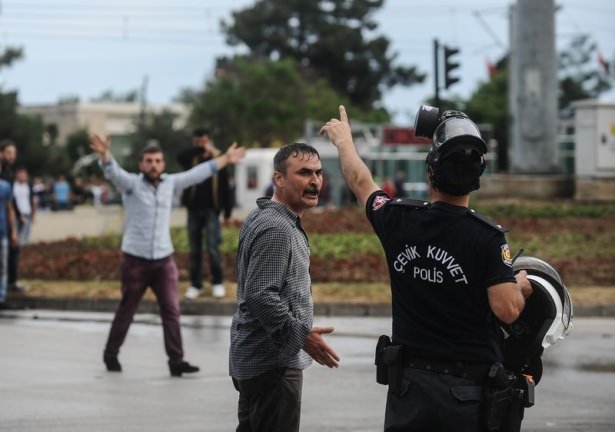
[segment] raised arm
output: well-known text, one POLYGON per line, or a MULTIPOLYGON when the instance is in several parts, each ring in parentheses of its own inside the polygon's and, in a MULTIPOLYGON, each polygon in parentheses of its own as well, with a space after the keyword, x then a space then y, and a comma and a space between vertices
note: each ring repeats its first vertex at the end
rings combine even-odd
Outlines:
POLYGON ((344 106, 340 105, 339 109, 340 115, 340 119, 333 118, 329 121, 321 128, 320 133, 326 133, 331 141, 336 147, 338 151, 342 173, 348 185, 363 207, 364 207, 370 195, 379 188, 373 180, 371 173, 359 155, 353 141, 347 114, 344 106))
POLYGON ((109 162, 111 158, 110 147, 111 143, 109 135, 103 139, 97 135, 92 135, 90 138, 90 149, 99 154, 101 163, 105 164, 109 162))
POLYGON ((220 170, 226 166, 229 165, 238 163, 245 155, 245 148, 238 146, 237 142, 233 142, 224 154, 214 159, 216 162, 217 170, 220 170))
POLYGON ((245 149, 234 142, 224 154, 210 161, 199 164, 187 171, 179 173, 173 175, 176 190, 182 190, 193 185, 201 182, 212 176, 218 171, 228 165, 238 163, 245 155, 245 149))
POLYGON ((137 176, 134 174, 129 173, 119 166, 112 156, 109 149, 111 144, 109 136, 107 136, 103 139, 97 135, 90 136, 90 147, 92 150, 100 155, 100 164, 106 178, 109 180, 121 191, 129 189, 132 183, 137 176))

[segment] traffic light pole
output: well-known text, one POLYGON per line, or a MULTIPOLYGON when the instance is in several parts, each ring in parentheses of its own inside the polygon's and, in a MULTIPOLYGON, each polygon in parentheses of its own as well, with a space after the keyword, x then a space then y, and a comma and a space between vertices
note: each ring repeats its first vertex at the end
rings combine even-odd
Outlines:
POLYGON ((441 48, 444 53, 444 88, 447 89, 459 81, 459 77, 453 75, 452 72, 459 68, 460 64, 451 58, 460 52, 459 48, 455 48, 444 45, 440 45, 437 39, 434 39, 433 43, 434 57, 434 105, 439 107, 440 101, 440 75, 439 71, 440 55, 441 48))
POLYGON ((434 83, 435 87, 434 98, 434 106, 439 107, 440 102, 439 95, 439 43, 437 39, 434 39, 433 43, 434 53, 434 83))
POLYGON ((446 90, 455 83, 459 82, 460 78, 452 74, 452 72, 460 67, 460 64, 453 59, 452 57, 456 56, 459 52, 459 48, 455 48, 444 45, 444 69, 445 81, 444 86, 446 90))

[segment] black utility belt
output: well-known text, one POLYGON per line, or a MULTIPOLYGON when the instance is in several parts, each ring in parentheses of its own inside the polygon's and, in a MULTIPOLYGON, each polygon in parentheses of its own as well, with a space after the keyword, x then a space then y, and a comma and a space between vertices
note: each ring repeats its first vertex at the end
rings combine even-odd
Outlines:
POLYGON ((457 377, 466 378, 474 381, 478 384, 483 384, 486 380, 489 371, 490 365, 484 364, 473 364, 458 362, 446 362, 429 360, 418 358, 408 355, 403 355, 402 362, 402 367, 404 367, 425 370, 448 375, 452 375, 457 377))
POLYGON ((479 385, 483 385, 486 381, 489 373, 490 365, 486 364, 451 362, 437 361, 419 358, 412 355, 409 348, 402 345, 394 345, 386 334, 379 338, 375 355, 375 363, 377 367, 377 382, 397 389, 401 385, 402 371, 403 368, 412 368, 469 379, 475 382, 479 385))

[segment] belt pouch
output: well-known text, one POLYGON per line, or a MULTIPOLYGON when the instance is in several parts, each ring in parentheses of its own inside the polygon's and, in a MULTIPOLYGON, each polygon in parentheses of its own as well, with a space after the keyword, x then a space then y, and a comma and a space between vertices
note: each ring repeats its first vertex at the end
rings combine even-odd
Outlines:
POLYGON ((388 335, 383 335, 379 337, 378 342, 376 347, 375 358, 376 372, 377 374, 376 379, 377 383, 384 385, 389 385, 388 374, 388 366, 384 362, 383 357, 385 349, 391 345, 391 341, 388 335))
POLYGON ((401 385, 403 373, 403 345, 390 345, 384 350, 383 359, 384 364, 388 366, 388 371, 389 391, 398 396, 401 392, 401 385))

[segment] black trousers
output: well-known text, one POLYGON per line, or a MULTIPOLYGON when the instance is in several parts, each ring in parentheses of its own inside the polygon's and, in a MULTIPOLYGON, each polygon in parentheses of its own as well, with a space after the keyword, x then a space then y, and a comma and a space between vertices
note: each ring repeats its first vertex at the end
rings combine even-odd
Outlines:
POLYGON ((297 369, 279 368, 247 380, 233 380, 235 387, 239 392, 238 415, 239 423, 235 432, 299 432, 303 375, 303 371, 297 369))
POLYGON ((481 417, 481 404, 483 396, 483 387, 468 379, 419 369, 404 368, 401 390, 399 396, 388 391, 384 427, 385 432, 408 432, 412 431, 431 432, 482 432, 481 417))
POLYGON ((8 278, 7 282, 9 286, 13 286, 17 284, 18 276, 18 271, 20 251, 20 246, 15 246, 9 246, 8 265, 8 278))

